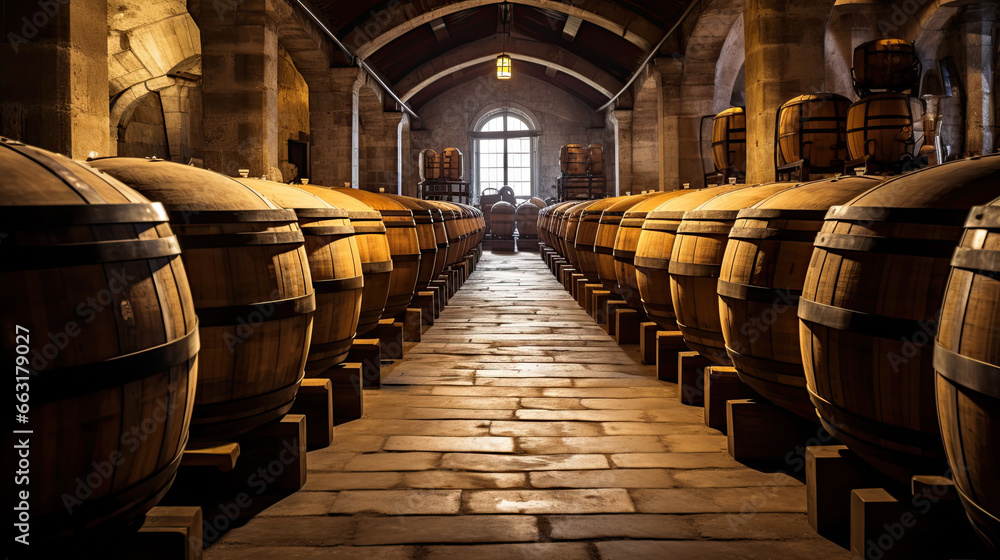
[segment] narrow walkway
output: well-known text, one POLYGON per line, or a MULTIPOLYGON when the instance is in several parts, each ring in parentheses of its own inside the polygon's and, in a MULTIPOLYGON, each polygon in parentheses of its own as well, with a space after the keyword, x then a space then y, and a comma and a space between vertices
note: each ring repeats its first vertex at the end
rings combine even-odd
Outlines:
POLYGON ((654 367, 638 365, 638 355, 619 348, 557 283, 535 253, 503 256, 486 253, 478 269, 437 321, 385 377, 385 388, 365 393, 366 418, 338 427, 334 446, 308 454, 309 477, 305 489, 277 503, 206 551, 208 560, 244 558, 455 559, 679 559, 734 558, 829 559, 849 557, 846 551, 816 536, 807 524, 805 486, 787 475, 753 471, 728 458, 725 436, 704 426, 701 409, 680 405, 675 385, 656 382, 654 367))

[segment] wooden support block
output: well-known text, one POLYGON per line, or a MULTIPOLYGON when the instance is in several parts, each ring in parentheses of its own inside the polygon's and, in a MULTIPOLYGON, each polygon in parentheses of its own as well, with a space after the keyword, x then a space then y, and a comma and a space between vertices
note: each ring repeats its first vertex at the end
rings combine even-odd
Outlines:
POLYGON ((346 362, 333 367, 325 371, 321 376, 330 379, 333 384, 333 401, 334 421, 335 425, 361 418, 363 414, 363 406, 362 363, 346 362))
POLYGON ((594 290, 592 297, 591 306, 594 311, 593 315, 595 322, 599 325, 606 325, 608 320, 607 309, 607 302, 613 298, 612 292, 605 290, 594 290))
MULTIPOLYGON (((381 387, 381 370, 382 344, 381 340, 377 338, 371 339, 354 339, 346 361, 360 363, 362 367, 362 378, 364 386, 373 387, 381 387)), ((376 331, 372 334, 378 334, 376 331)))
POLYGON ((687 346, 680 331, 658 331, 656 335, 656 359, 657 379, 661 381, 677 383, 679 379, 679 374, 681 363, 679 359, 679 353, 687 351, 687 346))
POLYGON ((602 326, 609 335, 610 336, 614 337, 616 333, 617 321, 616 315, 619 309, 624 309, 628 308, 627 302, 623 300, 608 299, 605 308, 605 313, 607 318, 606 323, 602 326))
POLYGON ((443 274, 441 277, 431 282, 431 288, 437 291, 436 304, 437 302, 436 318, 442 312, 443 312, 449 300, 448 283, 443 274))
POLYGON ((582 275, 576 279, 573 288, 573 297, 581 307, 584 307, 585 286, 591 282, 582 275))
POLYGON ((593 305, 593 293, 597 290, 603 290, 603 284, 595 284, 589 283, 584 285, 582 300, 581 304, 587 313, 593 316, 594 312, 593 305))
POLYGON ((418 291, 415 295, 411 303, 412 306, 421 310, 421 325, 433 325, 436 311, 435 295, 435 291, 418 291))
POLYGON ((333 428, 334 424, 333 405, 333 386, 331 380, 322 378, 305 378, 302 382, 293 405, 290 411, 291 414, 300 414, 306 417, 307 433, 306 437, 307 447, 311 450, 329 447, 333 442, 333 428))
POLYGON ((704 368, 710 366, 711 362, 696 352, 688 351, 675 352, 677 364, 676 374, 677 378, 679 399, 682 404, 694 406, 704 406, 704 368))
POLYGON ((535 252, 539 251, 539 243, 538 239, 522 238, 518 239, 517 248, 519 252, 535 252))
POLYGON ((808 519, 811 527, 821 536, 842 545, 850 545, 851 489, 877 485, 881 479, 877 473, 844 445, 807 446, 805 456, 808 519))
POLYGON ((799 448, 805 450, 803 445, 811 435, 818 433, 818 428, 812 425, 807 425, 804 420, 774 405, 753 399, 727 400, 727 434, 729 455, 739 462, 785 463, 790 455, 794 456, 799 448))
POLYGON ((422 309, 418 308, 409 308, 405 311, 403 325, 403 338, 405 342, 420 342, 422 333, 422 319, 424 314, 422 309))
POLYGON ((378 337, 381 342, 381 358, 388 360, 398 360, 403 358, 403 326, 392 319, 381 319, 377 327, 373 330, 373 334, 378 337))
POLYGON ((200 560, 203 556, 203 519, 201 507, 173 506, 157 506, 147 511, 142 525, 138 532, 125 538, 128 542, 121 547, 123 560, 200 560))
POLYGON ((567 288, 573 298, 577 300, 577 289, 587 282, 583 274, 578 272, 575 272, 570 275, 568 287, 567 288))
POLYGON ((641 360, 643 364, 652 365, 656 363, 656 355, 657 357, 656 346, 657 334, 659 332, 659 326, 653 322, 644 322, 640 324, 640 350, 641 360))
POLYGON ((278 420, 264 425, 241 437, 241 446, 244 450, 244 458, 234 472, 237 477, 244 480, 252 474, 260 475, 261 470, 269 474, 274 488, 283 490, 298 491, 305 484, 307 469, 307 450, 306 446, 307 430, 306 417, 300 414, 288 414, 278 420))
POLYGON ((510 254, 515 252, 515 243, 514 239, 493 239, 492 244, 491 253, 501 253, 510 254))
POLYGON ((642 315, 636 310, 629 308, 618 308, 616 315, 616 321, 615 334, 616 342, 620 345, 632 345, 640 343, 640 326, 642 322, 642 315))
POLYGON ((727 428, 727 401, 732 400, 760 398, 755 391, 741 381, 735 368, 720 366, 713 366, 704 368, 704 419, 706 426, 726 432, 727 428))
POLYGON ((228 472, 234 470, 241 452, 240 444, 233 442, 190 444, 185 448, 181 462, 181 467, 212 467, 223 472, 228 472))
POLYGON ((562 266, 560 270, 560 282, 567 291, 569 291, 570 281, 571 275, 575 273, 576 269, 571 266, 562 266))
POLYGON ((553 274, 557 279, 561 278, 561 267, 568 265, 566 259, 560 256, 554 256, 550 262, 550 268, 553 274))

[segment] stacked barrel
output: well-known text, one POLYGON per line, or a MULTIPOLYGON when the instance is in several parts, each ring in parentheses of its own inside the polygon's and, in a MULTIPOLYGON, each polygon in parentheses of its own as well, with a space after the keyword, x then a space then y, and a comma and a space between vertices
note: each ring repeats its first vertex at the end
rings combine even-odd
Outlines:
POLYGON ((565 201, 572 200, 584 200, 604 197, 606 192, 606 185, 604 173, 604 159, 603 146, 596 144, 585 146, 578 144, 569 144, 562 146, 560 152, 560 166, 561 174, 557 181, 559 200, 565 201))
POLYGON ((79 162, 7 139, 0 139, 0 165, 8 178, 0 187, 5 238, 0 248, 6 347, 31 384, 32 455, 39 458, 30 481, 33 540, 59 550, 74 546, 89 547, 132 531, 172 486, 186 449, 240 441, 273 424, 291 410, 305 378, 327 377, 346 360, 356 335, 371 332, 382 318, 399 318, 419 292, 441 278, 462 282, 477 262, 484 229, 482 214, 469 206, 358 191, 229 178, 213 172, 156 159, 108 158, 79 162), (101 475, 98 462, 112 458, 112 475, 101 475), (136 426, 143 431, 141 441, 128 434, 136 426), (79 480, 87 480, 90 492, 79 492, 79 480))
POLYGON ((854 55, 853 79, 855 91, 861 99, 849 107, 847 135, 848 153, 853 163, 866 165, 871 170, 898 172, 914 168, 914 149, 913 118, 910 108, 910 93, 918 88, 920 76, 920 63, 912 43, 898 39, 880 39, 865 43, 856 48, 854 55))

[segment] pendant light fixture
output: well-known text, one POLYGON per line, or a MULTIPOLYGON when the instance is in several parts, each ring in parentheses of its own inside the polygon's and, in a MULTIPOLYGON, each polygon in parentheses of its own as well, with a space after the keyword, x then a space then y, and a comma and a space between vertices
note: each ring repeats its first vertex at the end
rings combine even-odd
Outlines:
POLYGON ((506 38, 508 34, 507 27, 509 16, 509 6, 507 2, 503 2, 500 7, 503 26, 503 51, 497 58, 497 80, 509 80, 512 76, 512 60, 510 56, 506 54, 506 38))

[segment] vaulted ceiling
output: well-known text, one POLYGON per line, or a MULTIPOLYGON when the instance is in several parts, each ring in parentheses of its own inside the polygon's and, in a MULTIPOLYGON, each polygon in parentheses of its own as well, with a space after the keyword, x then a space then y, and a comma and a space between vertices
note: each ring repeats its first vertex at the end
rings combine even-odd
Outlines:
POLYGON ((503 50, 513 57, 515 72, 541 79, 574 95, 596 109, 620 91, 693 0, 510 0, 507 4, 489 0, 306 0, 353 52, 372 66, 395 92, 416 109, 458 83, 493 74, 496 56, 503 50), (508 16, 505 35, 504 14, 508 16))

